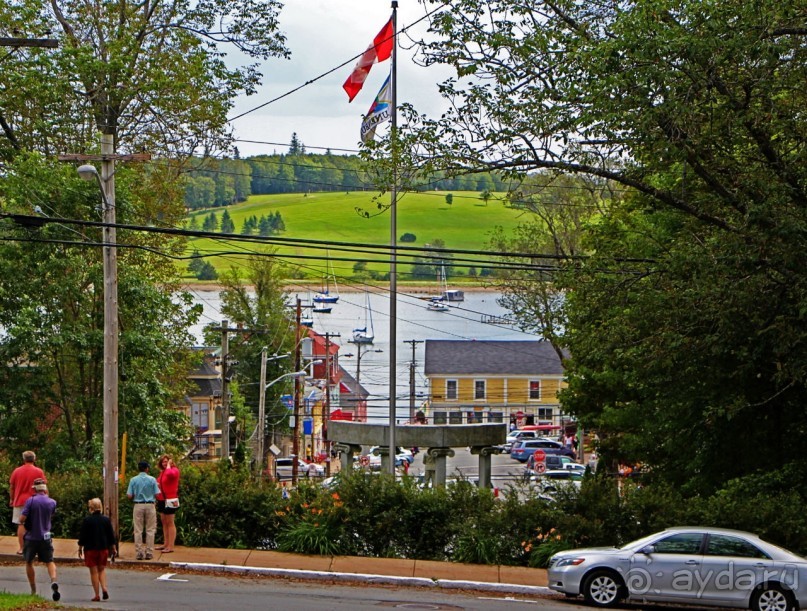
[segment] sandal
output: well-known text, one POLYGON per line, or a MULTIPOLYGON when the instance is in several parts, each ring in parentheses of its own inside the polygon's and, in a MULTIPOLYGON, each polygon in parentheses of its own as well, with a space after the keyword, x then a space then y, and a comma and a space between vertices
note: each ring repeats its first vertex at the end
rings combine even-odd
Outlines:
POLYGON ((95 596, 95 597, 91 599, 91 602, 99 602, 101 600, 99 596, 95 596))
POLYGON ((175 551, 172 549, 164 549, 163 548, 162 553, 172 553, 175 551))

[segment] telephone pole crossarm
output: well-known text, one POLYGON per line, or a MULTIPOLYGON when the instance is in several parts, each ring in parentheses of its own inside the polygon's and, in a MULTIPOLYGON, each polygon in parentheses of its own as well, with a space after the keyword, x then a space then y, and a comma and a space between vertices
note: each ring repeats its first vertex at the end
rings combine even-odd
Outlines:
POLYGON ((10 37, 0 37, 0 47, 25 47, 48 48, 57 48, 59 43, 57 39, 37 39, 10 37))

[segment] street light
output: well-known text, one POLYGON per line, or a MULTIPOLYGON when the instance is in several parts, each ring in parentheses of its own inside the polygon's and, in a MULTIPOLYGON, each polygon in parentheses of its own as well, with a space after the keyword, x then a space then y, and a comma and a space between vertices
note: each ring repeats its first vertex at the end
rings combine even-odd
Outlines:
MULTIPOLYGON (((357 357, 356 364, 356 373, 355 377, 357 388, 360 384, 360 366, 362 357, 369 352, 381 353, 384 351, 381 349, 371 349, 369 348, 362 351, 360 350, 356 356, 357 357)), ((351 353, 348 353, 342 356, 349 358, 355 356, 351 353)))
MULTIPOLYGON (((103 489, 104 503, 115 532, 119 532, 118 509, 118 374, 118 291, 115 216, 114 171, 112 161, 104 160, 102 169, 104 176, 100 175, 94 165, 86 164, 77 167, 78 175, 86 181, 96 180, 101 192, 103 203, 103 264, 104 286, 103 411, 103 489)), ((107 144, 108 137, 102 144, 107 144)))
POLYGON ((257 471, 260 477, 263 470, 263 466, 265 439, 265 392, 273 385, 286 378, 298 378, 307 376, 308 372, 304 370, 284 374, 268 383, 265 382, 266 368, 266 364, 265 351, 262 358, 259 403, 258 426, 258 438, 257 461, 257 471))

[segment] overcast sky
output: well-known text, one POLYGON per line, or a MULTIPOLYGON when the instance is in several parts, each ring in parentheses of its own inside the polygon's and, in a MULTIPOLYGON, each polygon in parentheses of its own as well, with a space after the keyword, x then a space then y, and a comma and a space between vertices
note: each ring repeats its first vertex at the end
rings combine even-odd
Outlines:
MULTIPOLYGON (((392 14, 390 0, 287 0, 280 16, 280 27, 286 36, 291 55, 290 60, 274 59, 262 64, 263 84, 256 95, 240 98, 230 116, 234 117, 282 95, 350 60, 347 65, 296 92, 232 122, 241 156, 287 152, 293 131, 310 152, 325 152, 317 147, 355 151, 359 148, 361 116, 367 112, 390 70, 390 60, 374 65, 362 90, 350 104, 342 86, 356 63, 352 58, 365 50, 392 14), (252 140, 260 143, 249 143, 242 140, 252 140)), ((435 84, 450 74, 445 68, 420 68, 412 62, 412 53, 400 47, 407 41, 402 37, 398 49, 398 103, 413 103, 421 112, 438 113, 443 106, 435 84)), ((398 29, 408 26, 423 17, 426 9, 415 0, 399 0, 398 29)), ((417 26, 421 34, 425 29, 425 21, 417 26)))

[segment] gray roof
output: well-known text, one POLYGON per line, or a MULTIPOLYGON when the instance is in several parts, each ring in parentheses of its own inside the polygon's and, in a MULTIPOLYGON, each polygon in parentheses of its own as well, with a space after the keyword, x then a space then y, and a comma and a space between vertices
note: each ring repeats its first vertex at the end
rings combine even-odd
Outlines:
POLYGON ((348 403, 351 405, 368 398, 369 393, 361 384, 357 384, 355 377, 340 365, 339 368, 342 374, 340 382, 352 391, 348 393, 342 393, 340 400, 343 404, 348 403))
POLYGON ((426 340, 425 349, 425 376, 454 375, 562 375, 564 371, 560 360, 551 343, 544 341, 470 340, 426 340))
POLYGON ((193 390, 189 391, 189 395, 193 397, 216 396, 221 396, 221 379, 211 379, 199 378, 190 380, 199 388, 195 393, 193 390))

